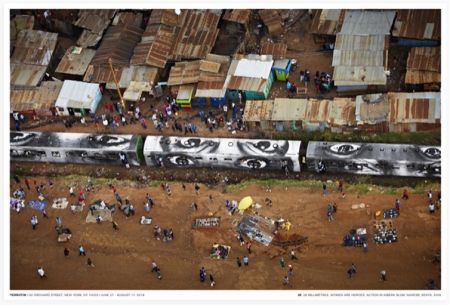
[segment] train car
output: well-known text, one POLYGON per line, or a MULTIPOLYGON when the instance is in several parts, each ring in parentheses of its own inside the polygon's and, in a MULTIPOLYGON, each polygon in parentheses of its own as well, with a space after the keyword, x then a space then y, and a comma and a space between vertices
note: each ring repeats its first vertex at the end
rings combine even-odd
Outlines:
POLYGON ((323 173, 327 172, 334 173, 341 173, 375 175, 398 176, 429 177, 440 177, 441 173, 441 152, 440 147, 432 146, 423 146, 408 144, 359 143, 325 142, 309 141, 306 154, 306 162, 309 170, 323 173))
POLYGON ((52 133, 30 132, 10 132, 10 154, 11 160, 18 161, 45 162, 72 163, 95 164, 99 163, 110 164, 122 164, 119 155, 121 153, 125 154, 130 165, 139 166, 143 160, 142 150, 143 142, 143 137, 136 135, 89 134, 79 133, 52 133))
POLYGON ((276 140, 240 139, 234 138, 210 138, 186 137, 147 136, 144 145, 144 155, 147 165, 174 167, 218 167, 242 169, 253 169, 286 170, 296 172, 300 172, 299 154, 301 141, 276 140))

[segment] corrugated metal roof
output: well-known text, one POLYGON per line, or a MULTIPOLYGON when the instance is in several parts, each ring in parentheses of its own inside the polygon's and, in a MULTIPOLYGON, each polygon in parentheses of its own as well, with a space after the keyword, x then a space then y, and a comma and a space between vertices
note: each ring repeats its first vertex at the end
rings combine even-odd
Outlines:
POLYGON ((243 122, 253 122, 268 121, 272 119, 272 113, 274 105, 274 100, 246 100, 245 107, 243 117, 243 122))
POLYGON ((195 86, 193 85, 183 85, 179 87, 176 100, 181 99, 181 100, 188 99, 193 96, 193 93, 195 89, 195 86))
POLYGON ((267 81, 266 79, 251 78, 247 77, 233 76, 229 76, 229 81, 227 85, 227 88, 233 90, 251 91, 256 92, 262 92, 266 85, 267 81))
POLYGON ((150 92, 152 91, 152 87, 149 82, 131 81, 128 86, 123 95, 124 100, 134 101, 138 101, 141 97, 143 92, 150 92))
POLYGON ((440 76, 441 56, 440 47, 417 47, 411 49, 408 57, 407 66, 407 70, 405 78, 405 83, 410 84, 438 83, 440 82, 440 76))
POLYGON ((437 123, 441 116, 440 106, 441 100, 440 92, 418 92, 414 93, 388 93, 389 109, 389 123, 437 123))
POLYGON ((109 28, 103 38, 102 42, 93 59, 92 60, 91 64, 95 66, 108 65, 108 59, 111 58, 114 66, 128 66, 130 62, 130 58, 132 57, 134 49, 140 40, 143 30, 139 27, 132 25, 119 23, 118 25, 109 27, 109 28))
POLYGON ((141 42, 136 46, 131 62, 133 64, 145 64, 155 66, 160 68, 164 68, 169 57, 171 57, 171 53, 175 38, 175 28, 176 27, 162 24, 157 25, 154 24, 148 25, 146 30, 142 36, 141 42))
POLYGON ((170 86, 186 84, 197 83, 199 79, 200 75, 200 60, 185 62, 178 62, 171 68, 168 81, 168 85, 170 86))
POLYGON ((25 89, 13 90, 10 91, 10 95, 11 111, 29 111, 34 110, 38 112, 41 110, 48 110, 53 107, 61 89, 63 83, 59 81, 48 81, 40 83, 41 85, 30 90, 25 89))
POLYGON ((92 47, 96 45, 100 41, 103 36, 103 34, 97 34, 90 31, 86 29, 85 28, 77 41, 77 45, 84 48, 88 47, 92 47))
MULTIPOLYGON (((111 87, 115 88, 114 82, 114 78, 111 70, 109 66, 97 66, 89 65, 84 76, 83 81, 87 82, 106 83, 107 83, 106 87, 113 86, 111 87)), ((114 72, 116 76, 117 80, 119 80, 122 73, 123 67, 120 67, 114 66, 114 72)))
POLYGON ((258 13, 264 23, 267 27, 270 35, 274 35, 279 34, 283 32, 282 21, 281 14, 280 16, 280 11, 276 9, 263 9, 258 11, 258 13))
POLYGON ((342 50, 358 51, 362 50, 366 50, 377 51, 384 50, 387 48, 389 39, 388 36, 382 35, 355 35, 341 34, 337 34, 335 44, 335 49, 342 50))
POLYGON ((226 20, 239 23, 242 24, 246 24, 248 21, 251 11, 252 10, 246 9, 227 9, 224 14, 223 19, 226 20))
POLYGON ((34 16, 26 15, 17 15, 11 20, 10 33, 10 37, 11 41, 12 41, 16 40, 18 32, 25 29, 33 29, 34 25, 34 16))
POLYGON ((271 56, 262 55, 257 57, 250 57, 244 58, 238 61, 234 71, 230 71, 233 76, 238 76, 250 78, 257 78, 268 79, 270 75, 273 62, 271 56))
POLYGON ((339 32, 343 22, 345 13, 345 10, 335 9, 323 9, 319 10, 316 10, 313 19, 310 29, 310 32, 314 34, 332 35, 336 35, 337 32, 339 32))
POLYGON ((185 59, 191 59, 204 58, 211 50, 214 45, 219 32, 217 27, 220 17, 220 16, 207 10, 182 10, 181 14, 179 17, 179 25, 178 27, 172 54, 172 58, 176 60, 185 59))
POLYGON ((381 10, 383 11, 367 10, 346 10, 345 16, 340 33, 343 34, 351 34, 374 35, 390 35, 390 32, 396 13, 395 11, 381 10))
POLYGON ((50 63, 57 42, 58 34, 54 33, 34 30, 21 30, 18 34, 14 51, 11 57, 11 63, 24 64, 28 64, 46 66, 50 63))
POLYGON ((418 39, 441 40, 441 11, 438 9, 433 10, 429 9, 411 9, 409 10, 397 10, 397 15, 392 32, 393 37, 401 37, 418 39))
POLYGON ((331 107, 328 119, 329 124, 338 126, 349 125, 354 125, 356 122, 355 112, 356 108, 356 104, 354 99, 348 98, 335 98, 331 103, 331 107))
POLYGON ((90 109, 92 103, 95 99, 99 91, 99 84, 68 80, 65 80, 62 87, 55 104, 56 107, 60 107, 67 108, 65 107, 83 108, 90 109))
POLYGON ((87 29, 96 34, 102 34, 105 29, 107 28, 111 21, 117 10, 109 9, 83 9, 79 11, 78 19, 73 23, 76 26, 87 29))
POLYGON ((333 53, 333 57, 332 66, 383 66, 384 61, 384 51, 380 51, 360 50, 356 51, 346 50, 335 50, 333 53))
POLYGON ((386 94, 369 94, 367 95, 361 95, 356 97, 356 112, 355 110, 356 119, 358 124, 376 124, 388 121, 389 106, 386 94))
POLYGON ((149 24, 163 24, 171 26, 177 26, 179 21, 178 15, 176 14, 174 9, 153 9, 150 16, 148 23, 149 24))
POLYGON ((94 56, 96 51, 92 49, 85 48, 81 48, 81 52, 77 47, 72 46, 67 49, 65 54, 59 63, 57 68, 56 68, 55 72, 73 75, 84 75, 91 61, 94 56))
MULTIPOLYGON (((230 59, 228 56, 224 56, 213 54, 207 54, 205 61, 209 63, 214 63, 219 66, 218 72, 211 72, 211 68, 204 69, 204 67, 202 71, 202 64, 200 66, 200 74, 196 94, 195 96, 200 97, 212 97, 219 98, 224 97, 226 90, 226 80, 227 74, 230 64, 230 59)), ((201 63, 204 63, 202 60, 201 63)))
POLYGON ((346 66, 335 66, 333 75, 334 81, 336 86, 371 85, 386 85, 386 75, 383 66, 376 67, 346 66))
POLYGON ((302 119, 305 115, 307 107, 308 101, 307 99, 295 99, 279 98, 274 99, 271 121, 297 121, 302 119))
POLYGON ((287 44, 283 43, 274 43, 267 41, 266 41, 261 44, 261 54, 267 54, 272 55, 273 59, 282 59, 286 58, 287 48, 287 44))
POLYGON ((32 65, 24 64, 16 64, 10 63, 10 82, 11 86, 16 87, 34 87, 38 85, 43 78, 45 73, 47 69, 47 66, 32 65))

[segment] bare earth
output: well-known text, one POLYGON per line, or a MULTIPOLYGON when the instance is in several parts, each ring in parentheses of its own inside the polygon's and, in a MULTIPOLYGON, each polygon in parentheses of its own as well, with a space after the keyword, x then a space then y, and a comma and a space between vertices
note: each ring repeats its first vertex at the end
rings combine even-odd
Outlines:
MULTIPOLYGON (((180 183, 171 183, 172 195, 169 199, 158 187, 135 187, 127 186, 115 185, 123 199, 127 196, 137 209, 136 215, 127 219, 119 210, 112 216, 121 229, 114 232, 111 223, 89 224, 84 221, 89 210, 85 208, 82 213, 72 214, 70 208, 57 210, 47 207, 50 219, 44 219, 39 211, 27 208, 18 214, 11 209, 11 289, 265 289, 424 289, 427 279, 434 279, 440 286, 440 266, 432 263, 433 254, 440 250, 441 241, 440 209, 433 216, 427 213, 426 195, 412 195, 408 201, 401 200, 401 217, 392 219, 399 233, 399 241, 393 244, 377 245, 370 240, 368 253, 364 253, 361 248, 342 247, 342 237, 352 228, 366 226, 370 231, 373 211, 393 207, 396 196, 377 193, 366 195, 348 194, 344 200, 336 191, 336 186, 330 186, 331 193, 325 196, 317 189, 273 187, 272 193, 266 193, 263 187, 254 185, 232 193, 224 193, 222 188, 209 188, 201 184, 200 195, 195 195, 193 184, 187 184, 187 190, 183 191, 180 183), (249 266, 238 268, 235 259, 247 254, 245 247, 241 247, 234 236, 235 226, 241 217, 238 213, 230 216, 223 203, 225 199, 238 200, 248 195, 263 206, 257 210, 259 214, 273 218, 282 217, 291 221, 294 227, 287 234, 296 233, 308 237, 308 242, 295 250, 300 259, 292 262, 289 255, 291 248, 286 250, 273 246, 266 247, 254 241, 249 266), (222 218, 219 229, 197 230, 190 228, 194 217, 205 216, 210 212, 222 218), (62 217, 63 226, 72 229, 73 237, 69 243, 57 243, 54 218, 58 215, 62 217), (226 260, 214 260, 209 257, 209 249, 215 241, 231 246, 231 253, 226 260), (143 203, 146 191, 151 194, 156 204, 149 214, 154 222, 147 226, 138 224, 139 217, 144 214, 143 203), (173 228, 175 237, 170 243, 153 239, 153 224, 157 224, 164 228, 173 228), (281 268, 278 261, 281 256, 294 267, 294 275, 290 277, 291 287, 282 286, 282 279, 287 273, 287 268, 281 268), (199 269, 203 266, 212 273, 217 283, 215 288, 209 287, 209 282, 201 283, 198 277, 199 269), (334 221, 330 223, 326 220, 325 205, 333 200, 339 205, 334 221), (159 280, 150 271, 151 260, 156 261, 161 268, 163 279, 159 280), (346 272, 353 261, 358 269, 354 278, 348 280, 346 272), (36 272, 37 266, 44 266, 48 279, 40 280, 36 272), (38 215, 40 222, 36 231, 31 228, 30 219, 33 214, 38 215), (87 252, 86 258, 78 256, 78 244, 83 244, 87 252), (355 210, 349 208, 356 203, 365 203, 370 208, 355 210), (379 271, 387 270, 387 282, 379 282, 379 271), (268 196, 273 200, 273 207, 266 206, 263 199, 268 196), (195 213, 190 206, 195 200, 200 208, 195 213), (70 257, 63 257, 64 246, 70 249, 70 257), (95 268, 87 267, 87 256, 94 262, 95 268), (213 195, 213 202, 209 203, 208 194, 213 195)), ((87 205, 99 198, 111 203, 115 202, 113 193, 106 184, 96 185, 93 192, 88 194, 87 205)), ((62 179, 56 181, 52 190, 47 186, 46 194, 51 198, 68 197, 68 182, 62 179)), ((32 188, 27 194, 27 200, 36 198, 36 191, 32 188)), ((28 177, 29 181, 48 182, 44 177, 28 177)), ((12 181, 11 193, 19 186, 12 181)), ((77 199, 73 197, 68 200, 72 203, 77 199)))

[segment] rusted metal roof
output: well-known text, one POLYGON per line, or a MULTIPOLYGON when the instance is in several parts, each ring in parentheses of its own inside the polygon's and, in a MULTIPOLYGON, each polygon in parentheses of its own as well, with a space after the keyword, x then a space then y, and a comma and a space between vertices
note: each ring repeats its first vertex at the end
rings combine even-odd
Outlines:
POLYGON ((91 32, 97 34, 102 34, 104 30, 106 30, 117 10, 111 9, 83 9, 79 11, 78 19, 73 23, 76 26, 87 29, 91 32))
POLYGON ((251 91, 256 92, 262 92, 266 85, 267 81, 266 79, 251 78, 247 77, 235 76, 231 76, 229 80, 227 88, 233 90, 251 91))
POLYGON ((314 34, 331 35, 336 35, 337 32, 339 32, 343 22, 345 13, 345 10, 335 9, 318 9, 320 10, 315 10, 315 12, 312 23, 310 28, 310 32, 314 34))
MULTIPOLYGON (((111 70, 109 66, 95 66, 91 64, 92 65, 89 65, 84 76, 83 81, 88 82, 103 83, 107 83, 107 87, 111 86, 115 87, 114 82, 114 78, 111 70)), ((114 66, 114 72, 116 76, 117 80, 119 80, 122 73, 123 67, 120 67, 114 66)))
POLYGON ((251 122, 270 121, 272 118, 272 113, 274 105, 274 100, 246 100, 245 107, 243 117, 243 122, 251 122))
POLYGON ((164 68, 169 57, 170 57, 175 37, 175 27, 173 26, 161 24, 151 24, 147 26, 140 43, 136 46, 131 62, 133 64, 144 64, 162 68, 164 68))
POLYGON ((279 98, 275 98, 273 107, 271 121, 296 121, 304 119, 306 112, 308 101, 307 99, 297 99, 279 98))
POLYGON ((217 28, 220 16, 207 10, 182 10, 181 14, 179 17, 179 23, 172 53, 172 59, 178 60, 183 59, 200 59, 205 57, 211 50, 214 45, 220 29, 217 28))
POLYGON ((73 75, 84 75, 87 69, 89 64, 94 56, 96 51, 92 49, 83 48, 72 46, 67 49, 65 54, 56 68, 55 72, 73 75))
POLYGON ((91 62, 92 65, 97 66, 108 66, 108 59, 111 58, 113 62, 114 67, 119 66, 128 66, 130 62, 130 58, 132 57, 134 49, 140 40, 143 30, 140 28, 133 25, 119 23, 118 25, 109 27, 109 28, 104 36, 101 44, 94 57, 91 62))
POLYGON ((369 94, 367 95, 361 95, 356 97, 356 108, 355 112, 357 124, 368 124, 372 125, 377 124, 388 121, 389 108, 389 104, 387 99, 387 95, 383 94, 369 94))
POLYGON ((279 34, 283 32, 282 21, 281 15, 279 10, 275 9, 263 9, 258 11, 259 16, 267 27, 270 35, 274 35, 279 34))
POLYGON ((141 97, 143 92, 152 92, 153 88, 149 83, 150 82, 131 81, 128 86, 123 95, 124 100, 134 101, 138 101, 141 97))
POLYGON ((34 65, 22 64, 16 64, 10 63, 10 85, 14 87, 34 87, 38 85, 43 78, 45 73, 47 69, 47 66, 34 65))
POLYGON ((350 98, 335 98, 331 103, 331 107, 327 121, 331 125, 337 126, 350 125, 356 125, 356 119, 355 115, 356 105, 355 100, 350 98))
POLYGON ((21 30, 18 34, 14 51, 11 57, 11 63, 36 65, 47 66, 50 62, 57 42, 58 34, 48 32, 33 30, 21 30))
POLYGON ((77 45, 84 48, 88 47, 92 47, 96 45, 100 41, 103 36, 103 34, 97 34, 90 31, 86 29, 85 28, 77 41, 77 45))
POLYGON ((226 81, 226 85, 227 89, 238 90, 260 92, 265 88, 268 79, 270 75, 273 62, 272 56, 268 55, 247 55, 245 58, 235 59, 231 62, 226 81))
POLYGON ((213 54, 208 54, 205 59, 206 60, 201 60, 199 81, 197 87, 196 96, 201 97, 213 97, 220 98, 225 96, 226 88, 226 80, 227 74, 230 64, 230 59, 228 56, 224 56, 213 54))
POLYGON ((397 15, 392 32, 392 36, 396 37, 400 37, 418 39, 437 40, 441 40, 441 11, 438 9, 412 9, 408 10, 397 10, 397 15))
POLYGON ((172 26, 177 26, 178 24, 178 16, 173 9, 153 9, 151 13, 148 23, 149 24, 162 24, 172 26))
POLYGON ((407 66, 407 70, 405 78, 405 83, 410 84, 440 83, 441 57, 440 47, 416 47, 411 49, 408 57, 407 66))
POLYGON ((389 123, 437 123, 441 116, 440 105, 441 101, 440 92, 417 92, 413 93, 388 93, 389 111, 389 123))
MULTIPOLYGON (((154 67, 147 66, 143 66, 131 65, 120 70, 119 74, 117 74, 117 79, 119 83, 119 88, 128 88, 132 82, 147 83, 146 86, 153 87, 157 81, 159 76, 159 69, 154 67)), ((111 82, 107 83, 105 88, 111 89, 115 89, 117 88, 112 79, 111 82)), ((135 84, 136 86, 140 86, 139 84, 135 84)))
POLYGON ((10 95, 11 111, 29 111, 34 110, 38 112, 41 110, 48 110, 53 107, 61 89, 64 82, 56 81, 45 81, 47 82, 42 82, 40 86, 32 89, 25 89, 11 90, 10 95))
POLYGON ((223 18, 225 20, 230 21, 242 24, 246 24, 248 22, 251 11, 252 10, 246 9, 226 9, 223 18))
POLYGON ((200 75, 200 60, 185 62, 178 62, 171 68, 168 81, 168 85, 170 86, 188 84, 197 83, 199 79, 200 75))
POLYGON ((274 43, 267 41, 266 41, 262 43, 261 48, 261 54, 268 54, 272 55, 274 59, 282 59, 286 58, 287 48, 287 44, 283 43, 274 43))
POLYGON ((12 41, 16 40, 18 32, 22 30, 27 29, 32 30, 34 25, 34 16, 28 15, 17 15, 11 20, 10 31, 10 37, 12 41))

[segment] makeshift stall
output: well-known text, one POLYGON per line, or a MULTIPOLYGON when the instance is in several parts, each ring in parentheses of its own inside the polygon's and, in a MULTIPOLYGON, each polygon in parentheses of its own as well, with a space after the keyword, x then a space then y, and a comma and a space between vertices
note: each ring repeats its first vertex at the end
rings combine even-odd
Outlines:
POLYGON ((193 224, 192 227, 195 228, 211 228, 218 227, 220 224, 220 217, 206 217, 202 218, 197 218, 193 220, 193 224))
POLYGON ((252 240, 259 242, 267 246, 272 242, 273 238, 273 233, 275 230, 275 226, 273 221, 267 219, 257 215, 251 215, 245 214, 243 217, 237 227, 237 231, 243 235, 245 235, 252 240))
POLYGON ((57 198, 53 200, 52 208, 57 209, 63 209, 67 208, 68 204, 68 202, 67 198, 57 198))
POLYGON ((384 209, 383 212, 383 216, 386 220, 386 218, 391 218, 398 217, 400 215, 399 210, 398 210, 395 208, 392 208, 388 209, 384 209))
POLYGON ((383 221, 375 221, 374 226, 374 239, 375 243, 380 244, 384 244, 388 243, 397 242, 398 240, 398 236, 397 231, 392 221, 385 221, 381 220, 383 221))
POLYGON ((274 61, 274 63, 272 67, 272 71, 274 72, 276 80, 282 81, 286 81, 288 79, 290 70, 291 68, 291 60, 289 59, 279 59, 274 61))
POLYGON ((214 244, 210 250, 210 257, 214 259, 223 259, 227 258, 230 252, 231 248, 230 246, 219 244, 214 244))
POLYGON ((193 85, 183 85, 179 87, 178 93, 176 99, 176 103, 180 105, 183 110, 190 110, 191 108, 191 100, 193 96, 195 90, 195 86, 193 85))
POLYGON ((356 228, 358 229, 353 229, 349 231, 350 232, 346 234, 343 239, 343 245, 345 246, 362 247, 365 242, 367 242, 367 229, 365 228, 356 228))

